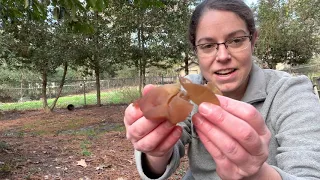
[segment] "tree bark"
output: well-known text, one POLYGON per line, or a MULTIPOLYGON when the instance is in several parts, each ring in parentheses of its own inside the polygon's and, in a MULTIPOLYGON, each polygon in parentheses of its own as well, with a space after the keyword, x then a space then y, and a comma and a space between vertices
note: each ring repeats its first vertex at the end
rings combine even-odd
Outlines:
POLYGON ((97 105, 99 106, 103 105, 101 103, 101 92, 100 87, 101 89, 100 84, 100 71, 99 62, 96 58, 95 71, 96 85, 97 101, 97 105))
POLYGON ((47 74, 46 70, 43 70, 42 73, 42 96, 43 108, 45 111, 49 111, 47 100, 46 91, 47 93, 47 74))
POLYGON ((185 75, 188 75, 189 73, 189 55, 187 51, 185 53, 184 63, 185 65, 185 75))
POLYGON ((100 107, 102 105, 101 102, 101 98, 100 75, 100 65, 99 50, 99 33, 98 16, 98 12, 95 12, 96 19, 97 23, 96 23, 98 27, 97 30, 97 31, 94 36, 96 42, 95 47, 95 53, 93 58, 95 71, 96 85, 96 90, 97 96, 96 94, 97 100, 97 105, 100 107))
POLYGON ((66 61, 64 64, 64 69, 63 74, 59 87, 58 92, 54 101, 50 109, 50 111, 54 111, 52 110, 54 109, 59 98, 62 92, 62 91, 64 85, 67 72, 68 64, 66 61))

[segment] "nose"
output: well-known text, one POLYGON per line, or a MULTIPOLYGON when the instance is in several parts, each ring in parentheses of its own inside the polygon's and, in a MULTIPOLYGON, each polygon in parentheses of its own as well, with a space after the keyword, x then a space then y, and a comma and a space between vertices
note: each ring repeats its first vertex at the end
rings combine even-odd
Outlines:
POLYGON ((230 59, 230 57, 231 59, 230 54, 225 45, 226 44, 220 44, 218 47, 218 49, 216 59, 217 61, 224 62, 230 59))

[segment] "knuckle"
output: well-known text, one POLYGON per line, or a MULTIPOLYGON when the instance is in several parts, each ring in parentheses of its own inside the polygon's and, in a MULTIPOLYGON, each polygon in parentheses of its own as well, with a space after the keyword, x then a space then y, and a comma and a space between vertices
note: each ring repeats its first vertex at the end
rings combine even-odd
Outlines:
POLYGON ((228 143, 226 146, 226 151, 228 154, 232 154, 233 155, 237 154, 238 150, 238 147, 235 142, 231 142, 233 143, 228 143))
POLYGON ((220 110, 215 112, 216 122, 220 123, 224 121, 225 117, 223 112, 220 110))
POLYGON ((245 142, 250 142, 254 140, 255 139, 255 135, 253 131, 246 129, 247 130, 242 130, 240 133, 240 135, 245 142))
POLYGON ((258 164, 253 164, 249 166, 246 170, 247 174, 250 175, 257 173, 261 167, 260 163, 258 164))
POLYGON ((132 137, 141 138, 145 135, 143 129, 141 128, 135 127, 137 128, 130 128, 128 131, 129 133, 132 137))
POLYGON ((246 117, 255 118, 257 115, 258 117, 258 115, 257 111, 254 106, 250 105, 246 106, 248 107, 243 111, 243 113, 246 117))
POLYGON ((220 159, 221 160, 226 158, 226 156, 220 151, 218 152, 217 150, 214 155, 213 155, 215 159, 220 159))
POLYGON ((125 113, 123 114, 125 114, 125 119, 124 117, 125 121, 127 118, 126 117, 130 117, 131 115, 131 105, 130 105, 125 109, 125 113))
POLYGON ((146 151, 142 151, 144 150, 136 143, 133 144, 135 150, 143 152, 144 152, 146 151))
POLYGON ((268 144, 272 136, 271 131, 270 133, 269 129, 265 128, 267 129, 266 136, 266 137, 268 144))
POLYGON ((139 148, 144 152, 150 152, 154 150, 155 149, 155 145, 150 143, 141 142, 139 145, 139 148))

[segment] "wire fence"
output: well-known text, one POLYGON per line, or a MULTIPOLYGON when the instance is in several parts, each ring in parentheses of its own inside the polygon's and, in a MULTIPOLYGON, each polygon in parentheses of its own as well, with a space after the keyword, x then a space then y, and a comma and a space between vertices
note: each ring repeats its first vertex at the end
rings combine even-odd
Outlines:
MULTIPOLYGON (((24 82, 18 87, 0 87, 0 102, 4 103, 13 102, 21 102, 30 101, 41 100, 42 96, 42 86, 41 82, 24 82)), ((96 93, 96 84, 95 80, 75 80, 69 81, 67 80, 64 84, 60 97, 68 96, 73 95, 82 95, 87 98, 86 95, 96 93)), ((133 78, 110 79, 100 80, 100 88, 101 92, 109 91, 113 91, 120 90, 124 88, 130 88, 134 87, 138 88, 139 84, 139 77, 133 78)), ((169 84, 177 82, 177 76, 159 76, 155 77, 146 77, 146 84, 169 84)), ((60 82, 56 82, 48 82, 46 90, 47 92, 47 98, 51 99, 56 97, 59 91, 60 82)), ((89 99, 85 99, 84 98, 84 102, 89 101, 89 99)))
MULTIPOLYGON (((17 87, 12 87, 8 85, 0 85, 0 103, 34 101, 41 100, 42 94, 42 86, 41 82, 28 82, 24 81, 17 87)), ((92 96, 87 96, 88 94, 92 94, 96 95, 96 84, 95 80, 67 80, 64 84, 60 97, 70 96, 71 95, 81 95, 85 106, 87 101, 89 105, 90 101, 96 102, 96 99, 92 100, 92 96)), ((117 78, 100 80, 100 88, 101 92, 112 91, 123 91, 124 89, 135 88, 137 89, 139 85, 139 77, 132 78, 117 78)), ((307 66, 292 67, 288 67, 282 70, 291 74, 296 75, 304 74, 310 78, 319 91, 320 89, 320 65, 305 65, 307 66)), ((146 77, 146 84, 167 84, 174 83, 178 81, 178 76, 154 76, 152 77, 146 77)), ((47 83, 47 99, 55 98, 58 94, 60 82, 51 81, 47 83)), ((102 97, 102 101, 108 102, 111 97, 106 96, 102 97)))

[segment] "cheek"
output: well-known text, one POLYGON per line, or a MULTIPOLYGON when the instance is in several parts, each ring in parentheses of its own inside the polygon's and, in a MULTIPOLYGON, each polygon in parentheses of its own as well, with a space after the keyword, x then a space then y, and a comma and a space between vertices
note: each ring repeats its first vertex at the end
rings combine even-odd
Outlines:
POLYGON ((210 70, 211 65, 213 61, 209 60, 211 59, 205 58, 203 58, 199 59, 198 57, 199 66, 202 73, 204 74, 209 72, 210 70))
POLYGON ((251 70, 252 66, 252 57, 250 53, 246 54, 243 54, 242 57, 239 57, 238 62, 240 64, 238 64, 241 70, 241 74, 239 78, 243 79, 243 80, 247 79, 248 76, 251 70))
POLYGON ((240 53, 235 56, 234 57, 234 58, 237 62, 241 69, 245 70, 243 71, 248 71, 249 68, 249 70, 251 69, 252 59, 252 53, 251 49, 246 50, 248 51, 243 51, 243 53, 240 53))

